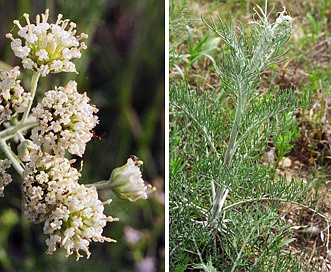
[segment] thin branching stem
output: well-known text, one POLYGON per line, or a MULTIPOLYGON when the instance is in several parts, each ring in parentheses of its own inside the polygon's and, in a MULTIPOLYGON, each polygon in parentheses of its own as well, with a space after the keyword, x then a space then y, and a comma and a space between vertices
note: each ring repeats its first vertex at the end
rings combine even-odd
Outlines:
POLYGON ((34 71, 32 76, 31 83, 31 89, 30 93, 31 95, 31 99, 28 104, 26 111, 24 113, 22 118, 20 122, 22 125, 26 121, 30 113, 31 108, 33 103, 37 88, 38 84, 39 76, 40 78, 40 73, 34 71))
MULTIPOLYGON (((238 129, 240 126, 242 120, 242 116, 244 112, 244 100, 245 88, 242 84, 240 78, 237 83, 238 89, 238 95, 236 112, 235 117, 230 134, 230 138, 227 147, 223 164, 223 167, 226 168, 230 166, 232 157, 235 151, 235 147, 236 141, 238 134, 238 129)), ((226 188, 217 185, 215 197, 213 201, 212 214, 212 220, 218 219, 220 215, 223 205, 229 192, 230 191, 226 188)))
POLYGON ((14 127, 10 127, 0 132, 0 138, 4 140, 8 140, 16 136, 17 133, 21 133, 25 131, 38 125, 40 123, 36 121, 29 121, 27 122, 21 122, 15 126, 14 127))
POLYGON ((5 140, 0 138, 0 147, 5 154, 6 156, 11 162, 13 166, 17 172, 20 176, 24 176, 23 175, 24 170, 20 163, 20 162, 14 155, 14 154, 11 149, 7 144, 5 140))

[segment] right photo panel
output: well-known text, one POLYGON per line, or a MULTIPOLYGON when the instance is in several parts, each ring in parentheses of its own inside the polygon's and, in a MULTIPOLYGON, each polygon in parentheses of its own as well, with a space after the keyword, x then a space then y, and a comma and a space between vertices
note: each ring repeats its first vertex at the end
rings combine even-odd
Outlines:
POLYGON ((190 1, 169 1, 169 271, 331 271, 330 231, 331 221, 331 109, 330 45, 331 41, 331 1, 258 0, 190 1))

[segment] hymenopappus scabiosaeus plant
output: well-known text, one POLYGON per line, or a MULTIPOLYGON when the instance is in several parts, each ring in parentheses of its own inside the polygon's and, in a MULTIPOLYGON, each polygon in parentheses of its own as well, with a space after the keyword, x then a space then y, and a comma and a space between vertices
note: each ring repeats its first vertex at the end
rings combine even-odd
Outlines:
POLYGON ((85 185, 78 183, 82 172, 74 167, 74 160, 69 160, 68 155, 83 156, 86 145, 94 135, 93 129, 98 124, 97 109, 90 101, 86 92, 80 93, 76 82, 71 80, 64 86, 56 86, 51 90, 38 90, 38 82, 41 77, 63 72, 78 72, 73 60, 81 57, 82 51, 87 48, 83 40, 88 38, 87 34, 77 34, 76 25, 59 14, 54 23, 49 22, 49 9, 42 14, 37 15, 33 23, 28 14, 24 14, 22 22, 15 20, 13 30, 7 36, 11 41, 11 48, 16 56, 22 60, 22 68, 33 71, 30 90, 24 89, 18 77, 20 73, 20 67, 14 67, 9 71, 0 71, 0 129, 0 147, 3 153, 0 163, 0 193, 3 197, 5 187, 11 182, 20 182, 11 177, 7 170, 12 166, 20 176, 24 197, 25 217, 33 223, 43 223, 43 231, 48 236, 46 243, 48 247, 47 253, 51 254, 60 248, 64 248, 67 256, 74 253, 79 260, 81 253, 85 252, 87 259, 90 255, 89 246, 91 242, 114 242, 115 240, 102 234, 107 223, 119 220, 104 213, 104 206, 110 203, 111 199, 100 201, 97 189, 110 189, 121 198, 133 201, 147 198, 147 194, 156 189, 143 181, 140 167, 142 162, 135 157, 129 157, 127 165, 115 169, 109 180, 85 185), (17 150, 13 150, 11 143, 17 143, 17 150))

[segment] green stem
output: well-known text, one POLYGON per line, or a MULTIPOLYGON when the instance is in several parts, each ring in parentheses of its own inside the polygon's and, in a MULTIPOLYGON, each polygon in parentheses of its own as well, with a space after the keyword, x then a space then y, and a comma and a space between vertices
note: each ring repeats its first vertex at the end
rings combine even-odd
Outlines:
POLYGON ((238 128, 240 125, 242 117, 243 109, 243 98, 241 92, 241 90, 239 90, 238 100, 238 104, 235 117, 234 123, 232 127, 229 142, 227 148, 223 165, 224 167, 228 167, 230 165, 232 157, 235 151, 235 146, 236 140, 238 133, 238 128))
POLYGON ((96 187, 97 190, 104 189, 109 189, 111 188, 110 181, 108 180, 104 180, 90 184, 87 184, 84 186, 88 187, 92 187, 92 186, 96 187))
POLYGON ((20 161, 14 156, 12 151, 10 147, 7 145, 5 140, 4 139, 0 139, 0 147, 3 151, 8 159, 12 162, 12 166, 13 165, 15 169, 22 178, 23 176, 24 169, 21 165, 20 161))
POLYGON ((0 138, 3 140, 7 140, 16 136, 16 134, 29 129, 38 125, 40 123, 35 121, 31 121, 29 122, 24 122, 26 123, 21 122, 17 125, 13 127, 10 127, 5 130, 0 132, 0 138))
MULTIPOLYGON (((241 79, 238 78, 238 97, 237 106, 234 123, 231 130, 230 137, 227 147, 225 157, 223 164, 223 167, 226 168, 230 166, 232 157, 235 151, 235 145, 238 133, 238 129, 241 123, 243 113, 244 109, 244 94, 245 92, 244 87, 241 83, 241 79)), ((228 193, 229 193, 229 189, 225 188, 222 186, 218 185, 216 189, 216 193, 215 197, 213 201, 212 214, 212 220, 218 219, 220 215, 223 206, 228 193)))
POLYGON ((40 75, 40 73, 38 72, 33 72, 32 78, 31 81, 31 89, 30 94, 31 92, 31 99, 28 104, 26 111, 25 111, 21 120, 20 123, 24 123, 29 115, 30 113, 31 108, 33 103, 37 88, 38 82, 40 75))

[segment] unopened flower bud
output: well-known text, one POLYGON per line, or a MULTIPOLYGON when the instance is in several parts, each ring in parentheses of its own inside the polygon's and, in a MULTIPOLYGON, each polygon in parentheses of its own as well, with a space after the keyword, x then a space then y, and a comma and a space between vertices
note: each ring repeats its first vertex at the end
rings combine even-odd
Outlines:
POLYGON ((142 165, 144 163, 135 156, 131 156, 127 161, 127 162, 124 166, 114 169, 111 174, 110 180, 110 184, 111 188, 115 195, 123 199, 126 199, 131 201, 135 201, 139 199, 146 199, 148 194, 156 190, 155 188, 150 185, 145 185, 140 168, 142 165))
POLYGON ((24 162, 26 162, 30 161, 30 155, 31 151, 35 149, 35 146, 32 141, 28 140, 24 140, 18 145, 17 149, 19 158, 24 162))

